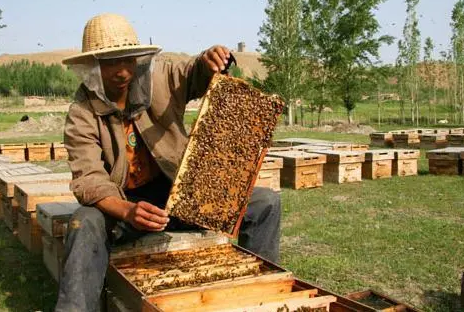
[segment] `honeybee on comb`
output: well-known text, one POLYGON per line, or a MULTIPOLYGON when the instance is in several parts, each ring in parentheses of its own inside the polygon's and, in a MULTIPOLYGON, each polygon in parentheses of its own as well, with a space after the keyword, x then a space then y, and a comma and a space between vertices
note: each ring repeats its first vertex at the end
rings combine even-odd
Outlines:
POLYGON ((267 95, 240 79, 217 74, 213 78, 203 99, 198 118, 193 129, 166 206, 167 212, 187 223, 194 224, 209 229, 223 232, 235 237, 242 218, 266 149, 270 145, 274 128, 283 109, 283 101, 276 96, 267 95))

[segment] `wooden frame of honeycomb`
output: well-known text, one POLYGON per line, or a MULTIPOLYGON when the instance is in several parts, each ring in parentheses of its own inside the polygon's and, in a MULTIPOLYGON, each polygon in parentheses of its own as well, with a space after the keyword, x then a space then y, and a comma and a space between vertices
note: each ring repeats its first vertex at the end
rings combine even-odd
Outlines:
POLYGON ((217 74, 213 78, 204 97, 197 121, 193 129, 166 206, 167 212, 187 223, 195 224, 208 229, 222 232, 229 236, 236 237, 255 181, 267 149, 271 145, 272 132, 283 109, 283 102, 276 96, 269 96, 252 87, 243 80, 217 74))

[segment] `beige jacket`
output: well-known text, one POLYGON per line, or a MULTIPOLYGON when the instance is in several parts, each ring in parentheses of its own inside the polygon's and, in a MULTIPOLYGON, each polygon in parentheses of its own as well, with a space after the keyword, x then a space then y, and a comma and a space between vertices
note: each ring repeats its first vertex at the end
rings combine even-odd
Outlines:
MULTIPOLYGON (((123 190, 127 174, 128 166, 125 150, 125 143, 126 139, 123 131, 122 114, 118 111, 116 112, 82 85, 76 95, 77 102, 71 105, 67 116, 64 133, 65 146, 69 154, 69 164, 73 175, 73 179, 70 186, 79 202, 84 205, 91 205, 110 195, 126 199, 123 190)), ((160 61, 155 63, 152 78, 153 82, 151 107, 141 113, 140 118, 136 119, 135 124, 143 140, 160 168, 169 178, 173 179, 185 148, 188 141, 186 132, 183 125, 183 118, 186 104, 189 100, 200 97, 205 93, 212 74, 198 57, 189 62, 183 62, 175 64, 160 61)))

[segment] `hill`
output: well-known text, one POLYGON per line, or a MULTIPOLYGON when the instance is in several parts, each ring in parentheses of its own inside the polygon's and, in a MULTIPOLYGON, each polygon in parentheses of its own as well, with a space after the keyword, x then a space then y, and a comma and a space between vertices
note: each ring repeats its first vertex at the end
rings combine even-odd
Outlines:
MULTIPOLYGON (((47 52, 26 54, 4 54, 0 55, 0 65, 8 64, 15 61, 19 61, 25 59, 34 62, 43 63, 46 65, 55 64, 61 64, 61 60, 66 57, 79 53, 79 51, 77 50, 68 49, 70 50, 59 50, 47 52)), ((259 61, 260 54, 253 52, 233 52, 237 60, 239 66, 242 70, 245 76, 252 76, 256 73, 259 78, 264 78, 267 72, 264 66, 259 61)), ((164 52, 161 55, 165 58, 174 62, 186 60, 193 56, 184 53, 164 52)))

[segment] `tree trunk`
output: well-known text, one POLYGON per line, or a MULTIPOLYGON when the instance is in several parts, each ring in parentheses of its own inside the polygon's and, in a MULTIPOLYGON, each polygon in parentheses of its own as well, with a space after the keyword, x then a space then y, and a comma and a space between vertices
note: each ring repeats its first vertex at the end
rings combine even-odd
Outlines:
POLYGON ((289 126, 293 126, 294 125, 293 112, 294 114, 293 109, 293 104, 290 100, 288 107, 288 124, 289 126))
POLYGON ((348 124, 350 124, 350 126, 353 122, 352 110, 347 110, 348 124))
POLYGON ((318 115, 317 126, 320 127, 321 125, 321 121, 323 106, 322 102, 321 104, 318 104, 318 115))

